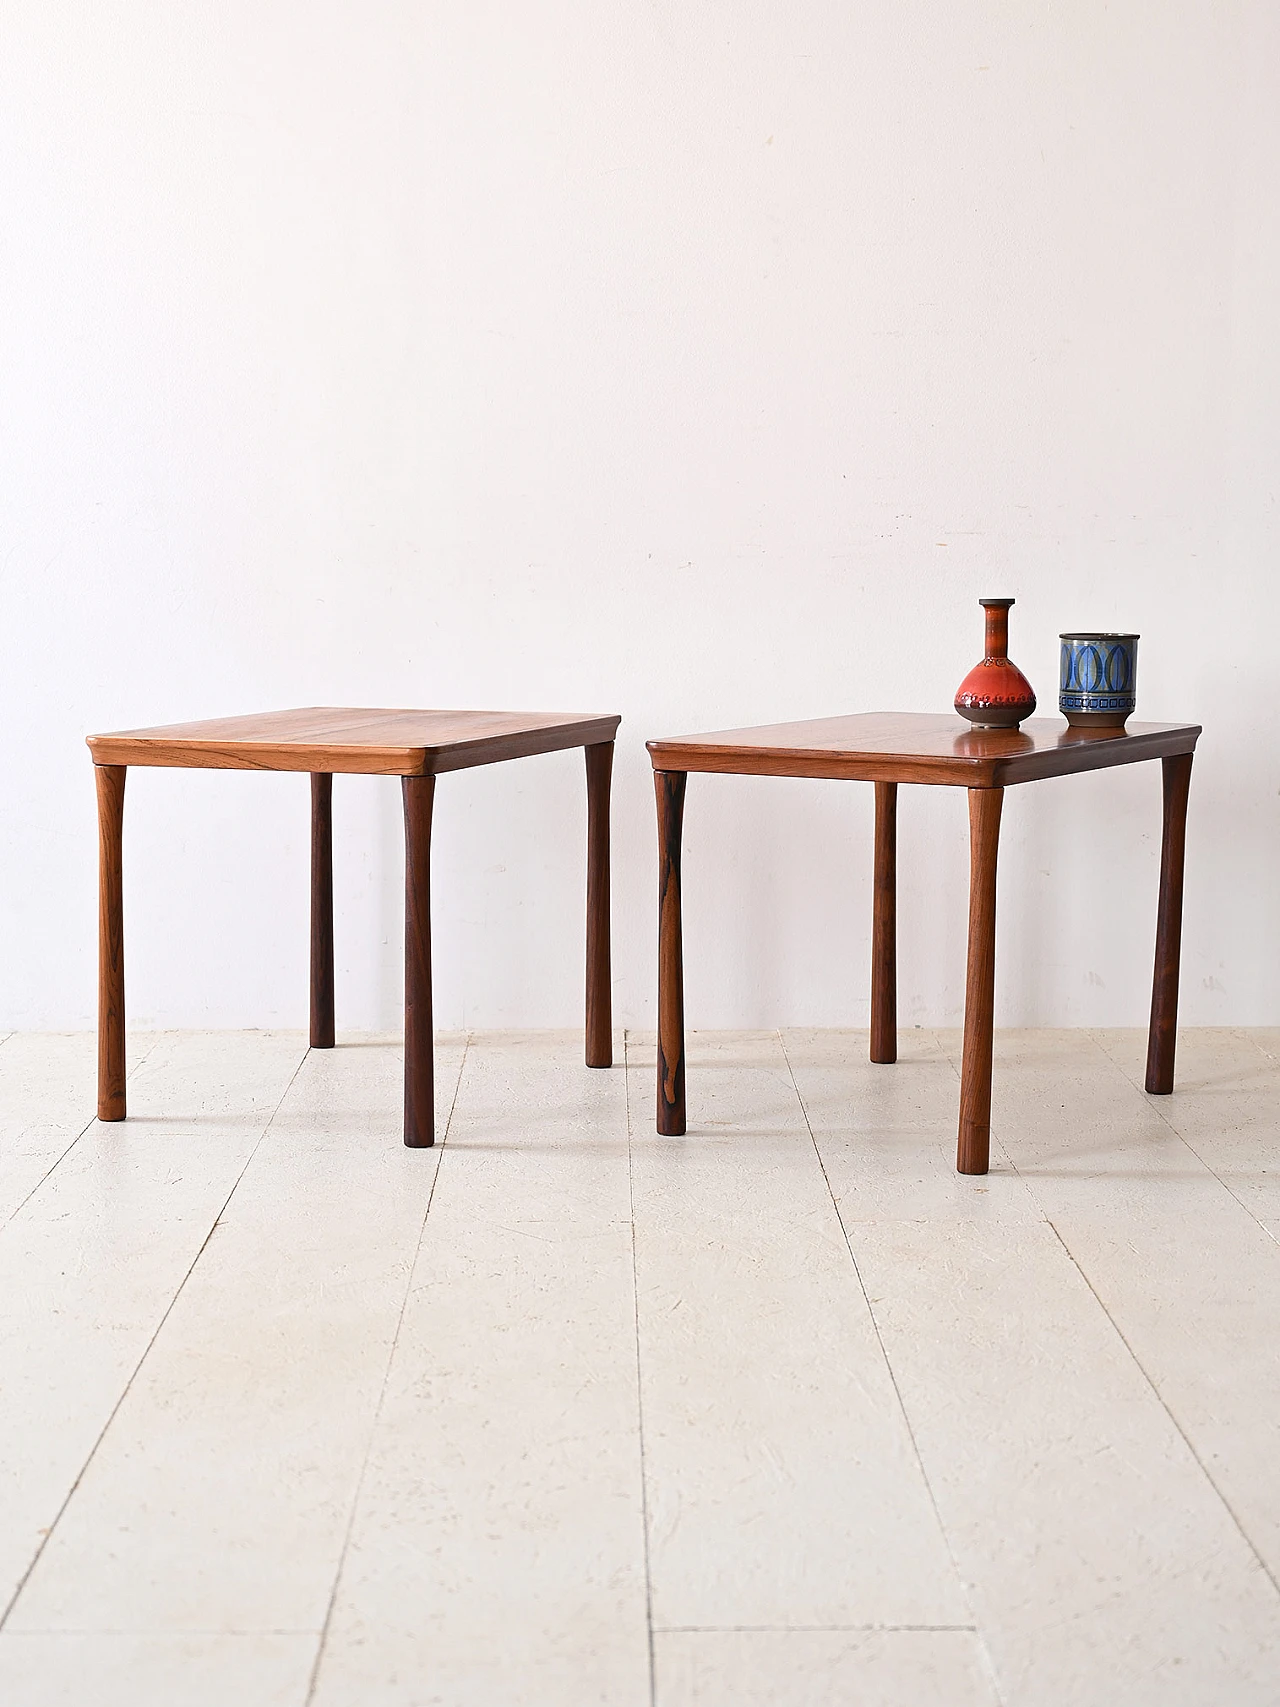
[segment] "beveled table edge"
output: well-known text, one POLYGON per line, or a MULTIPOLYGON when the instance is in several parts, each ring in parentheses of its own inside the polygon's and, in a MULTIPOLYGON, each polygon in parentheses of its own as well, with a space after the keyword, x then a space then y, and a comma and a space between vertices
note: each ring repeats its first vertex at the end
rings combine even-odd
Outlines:
MULTIPOLYGON (((856 749, 753 747, 748 743, 706 744, 713 731, 703 736, 660 738, 645 742, 654 769, 710 774, 758 775, 831 780, 878 781, 978 788, 993 788, 1193 752, 1203 727, 1198 725, 1169 724, 1131 734, 1093 736, 1056 747, 1008 756, 924 755, 861 752, 856 749)), ((957 718, 957 735, 965 733, 965 725, 957 718)))
POLYGON ((161 768, 218 769, 278 772, 389 775, 438 774, 518 758, 614 741, 622 714, 586 714, 577 720, 538 729, 485 736, 437 745, 326 743, 323 739, 308 741, 205 740, 129 731, 89 735, 84 738, 95 764, 161 768))

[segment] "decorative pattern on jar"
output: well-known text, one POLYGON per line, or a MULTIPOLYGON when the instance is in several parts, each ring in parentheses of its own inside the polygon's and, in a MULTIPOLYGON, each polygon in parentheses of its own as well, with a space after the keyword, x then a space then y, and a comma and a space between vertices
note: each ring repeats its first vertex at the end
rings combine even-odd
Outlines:
POLYGON ((1122 728, 1135 708, 1138 634, 1115 633, 1067 633, 1061 635, 1059 708, 1072 727, 1122 728))

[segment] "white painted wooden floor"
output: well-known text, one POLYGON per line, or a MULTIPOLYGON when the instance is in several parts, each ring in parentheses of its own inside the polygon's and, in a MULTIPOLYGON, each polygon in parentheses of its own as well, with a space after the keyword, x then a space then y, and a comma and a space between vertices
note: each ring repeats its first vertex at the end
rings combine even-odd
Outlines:
POLYGON ((1145 1098, 1139 1033, 1018 1033, 997 1039, 994 1171, 976 1182, 953 1174, 958 1037, 911 1031, 895 1069, 867 1065, 865 1033, 706 1034, 691 1040, 687 1139, 654 1137, 651 1039, 619 1038, 614 1072, 585 1070, 578 1035, 478 1035, 439 1042, 438 1148, 412 1154, 400 1145, 401 1051, 370 1042, 310 1054, 298 1034, 170 1034, 134 1040, 127 1125, 92 1124, 94 1040, 17 1034, 0 1043, 0 1695, 5 1707, 588 1707, 855 1707, 1276 1707, 1280 1688, 1280 1033, 1184 1033, 1174 1098, 1145 1098))

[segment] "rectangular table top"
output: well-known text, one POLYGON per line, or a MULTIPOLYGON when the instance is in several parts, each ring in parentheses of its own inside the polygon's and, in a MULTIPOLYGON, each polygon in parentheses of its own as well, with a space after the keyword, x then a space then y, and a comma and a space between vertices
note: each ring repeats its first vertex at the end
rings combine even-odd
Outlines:
POLYGON ((87 736, 87 743, 96 764, 401 775, 433 774, 557 750, 613 741, 620 719, 619 715, 311 707, 87 736))
POLYGON ((1130 723, 1126 730, 1077 730, 1056 719, 1031 719, 1019 729, 976 729, 954 714, 876 712, 841 716, 648 741, 654 770, 709 772, 935 784, 987 788, 1193 751, 1201 726, 1130 723))

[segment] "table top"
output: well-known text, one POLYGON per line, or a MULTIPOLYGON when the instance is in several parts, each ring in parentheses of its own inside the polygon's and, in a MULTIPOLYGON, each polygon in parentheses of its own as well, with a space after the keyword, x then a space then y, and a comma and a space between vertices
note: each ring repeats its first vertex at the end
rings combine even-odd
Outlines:
POLYGON ((1191 752, 1201 731, 1198 725, 1130 723, 1125 730, 1077 730, 1056 719, 1031 719, 1019 729, 974 729, 957 715, 877 712, 841 716, 648 741, 654 770, 688 771, 992 787, 1191 752))
POLYGON ((311 707, 87 736, 87 742, 96 764, 401 775, 434 774, 557 750, 613 741, 620 719, 619 715, 311 707))

